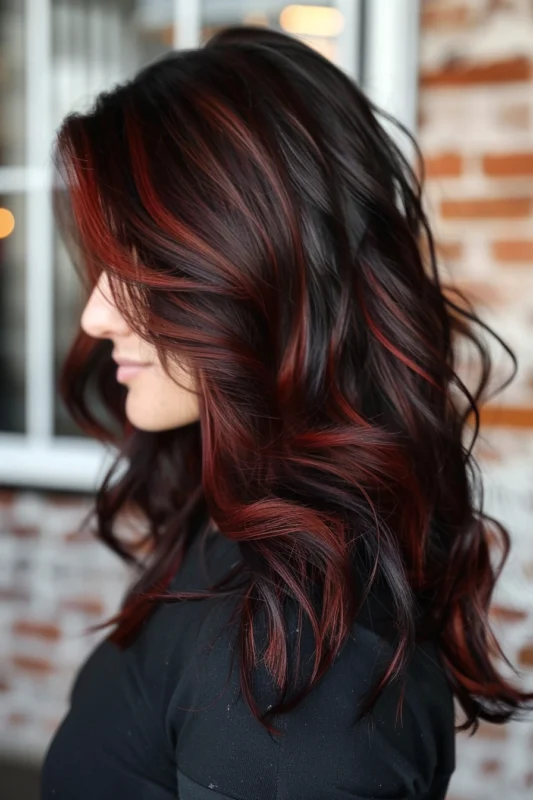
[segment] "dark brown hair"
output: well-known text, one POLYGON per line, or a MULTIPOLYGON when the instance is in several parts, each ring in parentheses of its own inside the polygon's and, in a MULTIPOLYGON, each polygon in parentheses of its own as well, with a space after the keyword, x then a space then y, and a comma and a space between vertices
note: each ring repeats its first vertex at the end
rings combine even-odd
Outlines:
MULTIPOLYGON (((284 611, 290 602, 309 620, 316 642, 316 659, 307 692, 338 655, 365 596, 354 576, 365 565, 365 591, 378 579, 390 591, 395 632, 394 657, 369 699, 369 707, 387 683, 402 675, 418 640, 434 635, 449 679, 473 731, 479 718, 503 723, 531 701, 499 673, 494 659, 506 660, 490 629, 488 611, 494 586, 510 546, 506 529, 483 513, 479 476, 471 450, 479 428, 479 411, 492 371, 488 348, 474 326, 492 333, 463 298, 441 286, 431 233, 421 202, 421 184, 405 157, 378 121, 379 113, 355 84, 333 64, 297 39, 259 27, 227 28, 198 49, 175 52, 146 67, 130 81, 100 95, 89 112, 68 115, 58 132, 56 160, 68 191, 58 189, 56 209, 89 289, 105 269, 118 306, 134 331, 155 345, 163 363, 174 354, 192 366, 198 379, 201 422, 159 433, 138 431, 124 418, 124 388, 116 383, 109 348, 80 331, 64 365, 60 391, 74 419, 91 435, 115 444, 121 453, 96 496, 97 533, 121 556, 139 565, 140 575, 124 599, 112 638, 124 646, 132 638, 178 570, 202 508, 223 535, 238 543, 243 562, 209 593, 231 593, 230 582, 237 580, 242 684, 247 701, 257 716, 250 675, 258 659, 253 630, 259 614, 267 614, 269 636, 264 659, 281 692, 280 701, 261 721, 292 706, 284 611), (128 502, 141 509, 149 523, 149 560, 144 559, 115 532, 114 520, 128 502), (481 366, 476 388, 469 390, 457 372, 457 340, 473 343, 481 366), (488 541, 501 543, 500 564, 490 561, 496 550, 488 541), (112 483, 124 458, 128 469, 112 483), (464 442, 474 423, 470 447, 464 442)), ((175 601, 194 595, 173 593, 175 601)))

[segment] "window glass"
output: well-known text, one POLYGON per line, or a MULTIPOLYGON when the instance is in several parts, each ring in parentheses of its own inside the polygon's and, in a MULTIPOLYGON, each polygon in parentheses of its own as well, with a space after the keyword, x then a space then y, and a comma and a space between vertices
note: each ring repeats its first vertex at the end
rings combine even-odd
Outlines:
POLYGON ((23 432, 25 421, 24 326, 25 268, 24 249, 25 243, 24 230, 25 201, 22 193, 23 179, 21 171, 16 176, 11 168, 23 166, 25 154, 25 138, 24 134, 25 116, 24 45, 24 3, 17 0, 0 0, 0 260, 0 429, 12 433, 23 432))
MULTIPOLYGON (((76 0, 53 0, 52 5, 52 89, 54 130, 58 126, 65 114, 74 109, 83 109, 88 107, 98 92, 132 76, 137 69, 170 49, 172 42, 172 2, 134 2, 130 0, 76 0)), ((65 356, 78 328, 82 307, 82 293, 79 279, 56 231, 53 244, 55 321, 54 370, 56 384, 65 356)), ((66 411, 60 398, 55 396, 54 431, 56 435, 83 435, 66 411)))
POLYGON ((21 192, 12 194, 0 194, 0 401, 0 429, 12 433, 23 433, 25 428, 25 365, 24 360, 25 340, 25 196, 21 192))
POLYGON ((5 166, 22 165, 24 161, 25 138, 24 133, 25 122, 24 33, 24 0, 0 0, 0 167, 5 166))

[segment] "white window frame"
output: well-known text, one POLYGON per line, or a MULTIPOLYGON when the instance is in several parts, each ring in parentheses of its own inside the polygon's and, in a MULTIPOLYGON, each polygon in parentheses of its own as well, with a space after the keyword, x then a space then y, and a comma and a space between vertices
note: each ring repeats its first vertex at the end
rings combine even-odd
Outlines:
MULTIPOLYGON (((0 482, 7 485, 94 492, 114 457, 114 450, 98 442, 78 437, 55 436, 53 432, 54 420, 53 321, 53 223, 50 199, 52 175, 49 160, 52 135, 50 113, 50 18, 50 0, 25 0, 26 120, 26 164, 22 167, 0 167, 0 194, 24 192, 26 197, 26 403, 25 408, 26 434, 0 433, 0 482)), ((415 131, 418 75, 419 0, 336 0, 332 3, 343 13, 346 23, 338 39, 339 47, 338 65, 358 81, 363 60, 362 88, 378 106, 393 114, 411 130, 415 131), (361 38, 365 42, 362 60, 358 49, 361 38)), ((173 46, 178 49, 196 47, 200 43, 202 0, 173 0, 174 37, 173 46)))

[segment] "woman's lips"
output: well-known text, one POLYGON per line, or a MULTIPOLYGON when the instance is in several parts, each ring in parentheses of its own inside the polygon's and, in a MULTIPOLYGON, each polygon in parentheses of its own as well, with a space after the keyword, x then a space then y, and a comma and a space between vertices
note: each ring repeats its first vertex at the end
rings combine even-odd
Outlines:
POLYGON ((132 379, 142 372, 142 371, 147 369, 151 365, 145 364, 119 364, 117 371, 116 378, 118 382, 125 383, 132 379))

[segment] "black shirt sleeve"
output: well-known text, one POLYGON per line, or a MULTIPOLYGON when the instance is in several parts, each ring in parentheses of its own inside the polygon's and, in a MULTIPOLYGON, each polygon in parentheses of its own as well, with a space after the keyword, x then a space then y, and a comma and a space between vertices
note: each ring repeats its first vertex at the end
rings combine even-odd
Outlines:
MULTIPOLYGON (((420 645, 409 667, 401 719, 396 720, 400 684, 390 685, 378 701, 371 719, 356 721, 359 704, 377 674, 376 670, 391 653, 390 646, 377 632, 359 624, 331 668, 296 709, 273 720, 274 726, 285 732, 283 736, 272 737, 253 716, 239 690, 238 668, 229 669, 231 641, 223 636, 207 649, 199 648, 169 703, 167 718, 168 733, 174 746, 180 800, 363 800, 406 800, 410 798, 437 800, 443 799, 454 767, 453 700, 433 644, 420 645)), ((273 696, 266 673, 258 671, 255 683, 265 704, 273 696)))
MULTIPOLYGON (((455 742, 453 696, 432 644, 421 645, 410 663, 401 720, 395 720, 400 685, 391 685, 377 702, 371 719, 357 721, 360 702, 390 658, 387 597, 375 602, 366 605, 340 654, 319 682, 294 710, 271 721, 284 735, 271 736, 252 714, 240 690, 239 659, 235 646, 235 625, 227 626, 235 599, 221 597, 181 603, 160 603, 132 644, 123 650, 107 638, 98 645, 79 671, 71 691, 70 708, 49 747, 41 772, 41 800, 231 800, 442 800, 454 768, 455 742)), ((263 710, 277 700, 268 672, 260 667, 254 674, 254 694, 263 710)), ((179 588, 194 589, 203 584, 197 551, 193 550, 179 576, 179 588)), ((237 557, 233 544, 218 539, 209 561, 224 574, 237 557)), ((302 630, 302 653, 306 664, 315 648, 305 624, 302 630)), ((293 612, 287 621, 290 658, 295 626, 293 612)))

